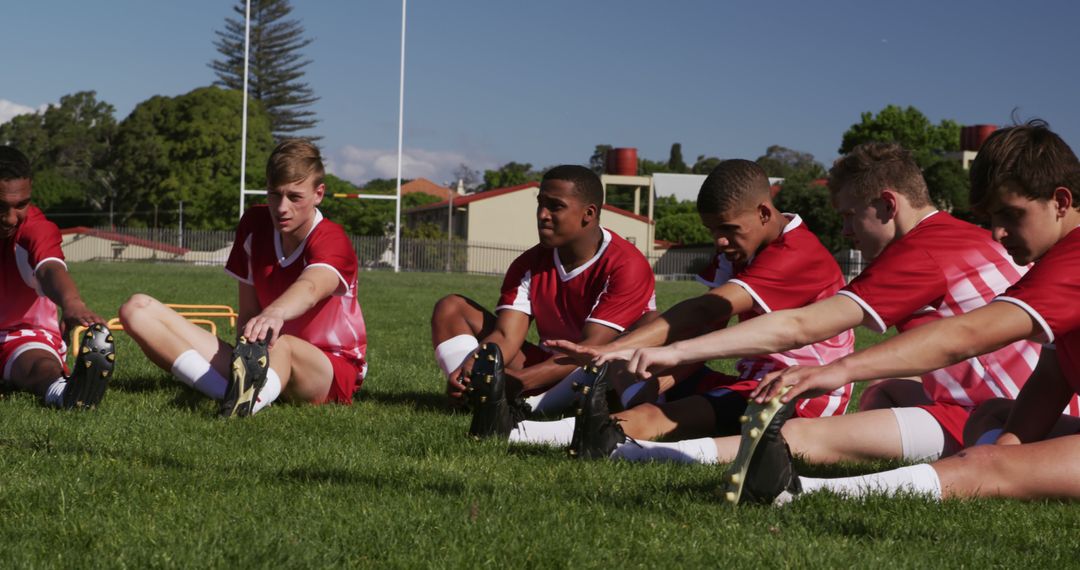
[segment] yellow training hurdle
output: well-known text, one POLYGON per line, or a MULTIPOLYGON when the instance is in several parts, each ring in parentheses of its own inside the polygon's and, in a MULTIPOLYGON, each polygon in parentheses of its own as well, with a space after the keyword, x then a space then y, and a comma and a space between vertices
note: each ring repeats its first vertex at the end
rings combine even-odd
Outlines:
MULTIPOLYGON (((217 336, 217 324, 210 318, 228 319, 230 326, 235 326, 239 314, 227 305, 167 304, 165 305, 172 309, 189 321, 197 325, 205 326, 213 335, 217 336)), ((80 326, 73 328, 71 354, 77 354, 80 348, 81 338, 87 327, 80 326)), ((114 332, 125 330, 118 317, 114 317, 107 322, 107 327, 114 332)))

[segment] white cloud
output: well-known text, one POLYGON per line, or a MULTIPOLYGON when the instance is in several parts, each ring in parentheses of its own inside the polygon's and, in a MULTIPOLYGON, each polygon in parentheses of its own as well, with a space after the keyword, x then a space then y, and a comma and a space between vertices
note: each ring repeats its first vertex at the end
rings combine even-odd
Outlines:
MULTIPOLYGON (((358 183, 375 178, 394 178, 397 174, 397 149, 381 149, 363 148, 347 145, 330 155, 327 161, 327 170, 337 176, 358 183)), ((408 148, 403 151, 402 168, 402 177, 408 179, 423 177, 438 183, 445 183, 453 177, 453 173, 462 163, 479 172, 496 166, 494 161, 486 157, 468 155, 462 152, 452 151, 437 151, 414 148, 408 148)))
POLYGON ((49 106, 45 103, 36 109, 28 106, 23 105, 4 99, 0 99, 0 124, 6 123, 14 117, 18 115, 34 113, 45 109, 49 106))

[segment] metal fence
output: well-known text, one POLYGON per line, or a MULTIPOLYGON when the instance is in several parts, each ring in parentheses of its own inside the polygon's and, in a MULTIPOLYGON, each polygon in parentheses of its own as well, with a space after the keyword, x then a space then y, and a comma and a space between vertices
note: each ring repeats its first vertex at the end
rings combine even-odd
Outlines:
MULTIPOLYGON (((180 230, 173 228, 99 228, 64 234, 65 257, 72 261, 140 261, 185 263, 207 265, 225 265, 236 232, 229 230, 180 230)), ((502 244, 402 238, 400 252, 400 268, 404 271, 443 272, 503 275, 513 260, 526 249, 502 244)), ((714 251, 710 246, 674 248, 660 251, 648 257, 658 280, 690 280, 710 263, 714 251)), ((393 270, 393 238, 379 236, 350 236, 362 267, 367 270, 393 270)), ((849 279, 861 272, 864 264, 857 252, 848 251, 836 256, 842 270, 849 279)))

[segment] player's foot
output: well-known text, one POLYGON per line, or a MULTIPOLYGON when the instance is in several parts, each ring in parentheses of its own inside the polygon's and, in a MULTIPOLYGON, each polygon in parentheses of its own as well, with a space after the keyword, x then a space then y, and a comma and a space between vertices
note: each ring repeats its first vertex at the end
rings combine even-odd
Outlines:
POLYGON ((100 403, 106 390, 108 381, 112 374, 115 362, 115 347, 113 337, 108 329, 100 324, 94 324, 85 330, 82 336, 79 353, 76 357, 73 370, 67 381, 62 400, 62 407, 69 409, 93 409, 100 403))
POLYGON ((607 398, 610 386, 607 376, 608 366, 603 367, 589 366, 585 368, 586 378, 591 380, 573 386, 580 394, 577 403, 575 425, 571 443, 567 451, 570 457, 592 459, 609 457, 616 447, 628 439, 616 420, 610 416, 607 398))
POLYGON ((507 399, 506 394, 504 367, 501 351, 496 343, 484 343, 474 355, 474 362, 469 374, 469 384, 467 388, 467 398, 474 413, 468 434, 477 439, 496 436, 502 439, 508 439, 510 433, 522 414, 522 410, 507 399))
MULTIPOLYGON (((265 383, 269 364, 269 357, 266 340, 252 342, 242 336, 233 350, 231 364, 231 377, 219 409, 219 417, 245 417, 251 414, 259 393, 265 383)), ((268 331, 267 340, 273 332, 268 331)))
POLYGON ((778 396, 763 404, 758 404, 752 401, 748 405, 744 416, 739 420, 743 423, 740 445, 734 463, 724 474, 722 491, 725 500, 733 504, 744 503, 771 504, 780 496, 786 494, 794 495, 801 492, 801 487, 788 446, 781 433, 782 426, 794 412, 794 401, 782 405, 778 396))

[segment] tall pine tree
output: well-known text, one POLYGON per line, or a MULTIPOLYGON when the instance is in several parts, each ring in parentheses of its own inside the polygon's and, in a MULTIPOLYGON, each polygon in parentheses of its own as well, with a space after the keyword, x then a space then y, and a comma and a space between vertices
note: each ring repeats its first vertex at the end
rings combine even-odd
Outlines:
MULTIPOLYGON (((292 10, 289 0, 251 0, 251 17, 249 76, 249 93, 252 98, 260 101, 271 117, 271 128, 276 139, 286 138, 316 125, 315 113, 307 108, 319 99, 309 85, 302 81, 304 69, 311 61, 303 58, 301 51, 313 41, 303 37, 304 30, 297 19, 287 19, 292 10)), ((242 90, 243 86, 245 13, 245 0, 239 0, 233 9, 239 18, 226 18, 224 31, 216 31, 218 39, 213 43, 224 60, 215 60, 209 64, 219 78, 214 84, 230 89, 242 90)))

